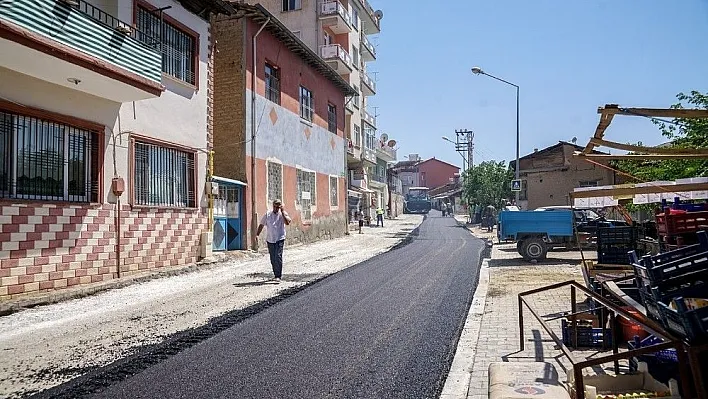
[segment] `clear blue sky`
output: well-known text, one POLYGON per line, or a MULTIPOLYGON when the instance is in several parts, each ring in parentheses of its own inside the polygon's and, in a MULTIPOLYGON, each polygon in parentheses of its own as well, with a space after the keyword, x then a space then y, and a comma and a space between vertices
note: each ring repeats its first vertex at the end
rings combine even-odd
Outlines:
MULTIPOLYGON (((378 59, 369 66, 369 71, 378 72, 377 95, 371 98, 370 106, 377 106, 379 130, 399 142, 399 160, 411 153, 418 153, 424 158, 435 157, 461 166, 461 158, 441 136, 453 138, 455 129, 467 128, 475 131, 475 164, 485 160, 512 160, 515 156, 515 89, 488 77, 470 74, 471 66, 479 66, 489 73, 518 84, 521 89, 520 123, 521 137, 521 155, 575 137, 584 146, 593 133, 598 121, 597 107, 611 102, 624 106, 667 107, 676 102, 675 95, 682 91, 699 90, 708 93, 708 0, 459 0, 435 1, 371 0, 373 7, 383 9, 382 32, 373 41, 377 46, 378 59)), ((647 119, 635 117, 616 117, 605 136, 615 141, 654 144, 662 142, 659 132, 647 119)))

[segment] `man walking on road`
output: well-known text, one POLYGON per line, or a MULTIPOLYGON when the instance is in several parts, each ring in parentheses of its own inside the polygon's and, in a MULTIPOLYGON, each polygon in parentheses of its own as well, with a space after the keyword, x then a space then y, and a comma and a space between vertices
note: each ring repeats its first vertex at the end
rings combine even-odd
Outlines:
POLYGON ((256 235, 259 236, 265 226, 267 230, 266 240, 275 281, 279 283, 281 281, 283 261, 282 257, 286 233, 285 226, 290 224, 292 220, 282 207, 282 201, 277 199, 272 203, 273 209, 264 214, 260 222, 256 235))

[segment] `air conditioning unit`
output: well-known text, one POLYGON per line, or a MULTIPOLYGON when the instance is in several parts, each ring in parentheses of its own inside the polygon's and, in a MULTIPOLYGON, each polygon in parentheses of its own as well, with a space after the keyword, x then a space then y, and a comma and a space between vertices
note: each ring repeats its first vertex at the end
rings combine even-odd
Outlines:
POLYGON ((115 29, 118 31, 127 35, 130 35, 132 32, 132 30, 130 26, 126 25, 118 25, 115 29))

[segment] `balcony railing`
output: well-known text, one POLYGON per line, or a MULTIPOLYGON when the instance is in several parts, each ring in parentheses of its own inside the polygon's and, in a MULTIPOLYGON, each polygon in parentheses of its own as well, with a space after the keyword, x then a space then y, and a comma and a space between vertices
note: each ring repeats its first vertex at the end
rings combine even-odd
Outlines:
POLYGON ((160 43, 159 39, 145 32, 138 29, 130 24, 122 21, 89 3, 83 0, 73 0, 77 5, 71 5, 60 0, 58 2, 67 4, 71 7, 76 9, 100 23, 110 28, 114 29, 143 43, 157 51, 159 50, 160 43))
POLYGON ((376 83, 367 73, 363 71, 361 74, 361 80, 370 90, 372 94, 376 92, 376 83))
POLYGON ((340 44, 330 44, 328 45, 324 45, 320 47, 320 52, 323 59, 328 60, 337 60, 342 62, 351 68, 352 60, 350 55, 340 44))
POLYGON ((386 175, 376 174, 372 174, 371 177, 376 181, 385 184, 387 183, 387 180, 386 175))
POLYGON ((362 32, 361 35, 361 42, 363 46, 362 47, 366 48, 374 57, 375 59, 376 55, 376 50, 372 43, 368 39, 367 35, 362 32))
POLYGON ((373 127, 376 127, 376 117, 371 114, 367 111, 365 110, 362 114, 362 120, 363 120, 367 123, 373 127))
POLYGON ((355 153, 355 149, 353 143, 351 139, 347 139, 347 151, 349 154, 353 154, 355 153))
POLYGON ((351 27, 352 24, 351 17, 347 9, 338 1, 325 1, 320 4, 320 15, 325 16, 334 15, 338 15, 343 18, 346 23, 351 27))
POLYGON ((130 24, 120 20, 83 0, 73 0, 71 3, 59 0, 13 0, 8 7, 0 6, 0 19, 4 19, 52 40, 156 82, 161 82, 161 64, 162 58, 159 51, 159 39, 138 30, 130 24))

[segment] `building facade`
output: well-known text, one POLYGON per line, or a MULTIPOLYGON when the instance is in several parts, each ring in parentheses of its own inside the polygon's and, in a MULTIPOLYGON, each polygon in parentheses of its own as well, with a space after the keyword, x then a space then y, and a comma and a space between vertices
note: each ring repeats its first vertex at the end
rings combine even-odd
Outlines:
POLYGON ((435 158, 431 158, 417 164, 417 166, 420 178, 420 184, 425 187, 432 188, 440 187, 455 181, 457 175, 459 177, 460 168, 456 166, 435 158))
MULTIPOLYGON (((550 206, 571 205, 569 194, 576 187, 590 187, 615 184, 615 175, 613 171, 593 164, 573 156, 573 152, 582 150, 584 148, 574 144, 562 141, 553 146, 537 151, 520 158, 520 177, 522 181, 522 190, 519 197, 519 206, 523 209, 535 209, 539 207, 550 206)), ((514 169, 516 163, 510 162, 510 169, 514 169)))
POLYGON ((249 183, 240 205, 242 215, 243 247, 254 247, 252 231, 262 215, 270 209, 273 200, 282 199, 284 207, 293 218, 293 222, 288 228, 287 243, 300 243, 341 236, 346 232, 346 181, 345 96, 354 94, 354 89, 335 71, 263 6, 234 3, 238 15, 216 18, 213 25, 218 48, 215 58, 215 90, 214 169, 217 176, 249 183), (254 42, 256 58, 254 63, 254 42))
POLYGON ((203 233, 208 230, 204 192, 211 127, 210 108, 211 50, 208 18, 213 13, 231 13, 232 8, 218 1, 128 0, 90 1, 18 0, 0 4, 0 143, 0 298, 102 282, 132 273, 192 264, 199 259, 203 233))
POLYGON ((377 123, 375 113, 368 106, 369 98, 377 93, 376 81, 369 68, 370 62, 375 61, 377 57, 376 49, 371 40, 371 36, 380 33, 380 25, 383 14, 373 9, 367 0, 285 0, 250 0, 249 3, 260 3, 274 15, 309 47, 331 66, 353 87, 356 93, 346 99, 344 132, 347 140, 348 193, 350 216, 358 208, 368 209, 371 203, 376 201, 369 183, 376 180, 367 176, 372 167, 376 167, 377 123))

